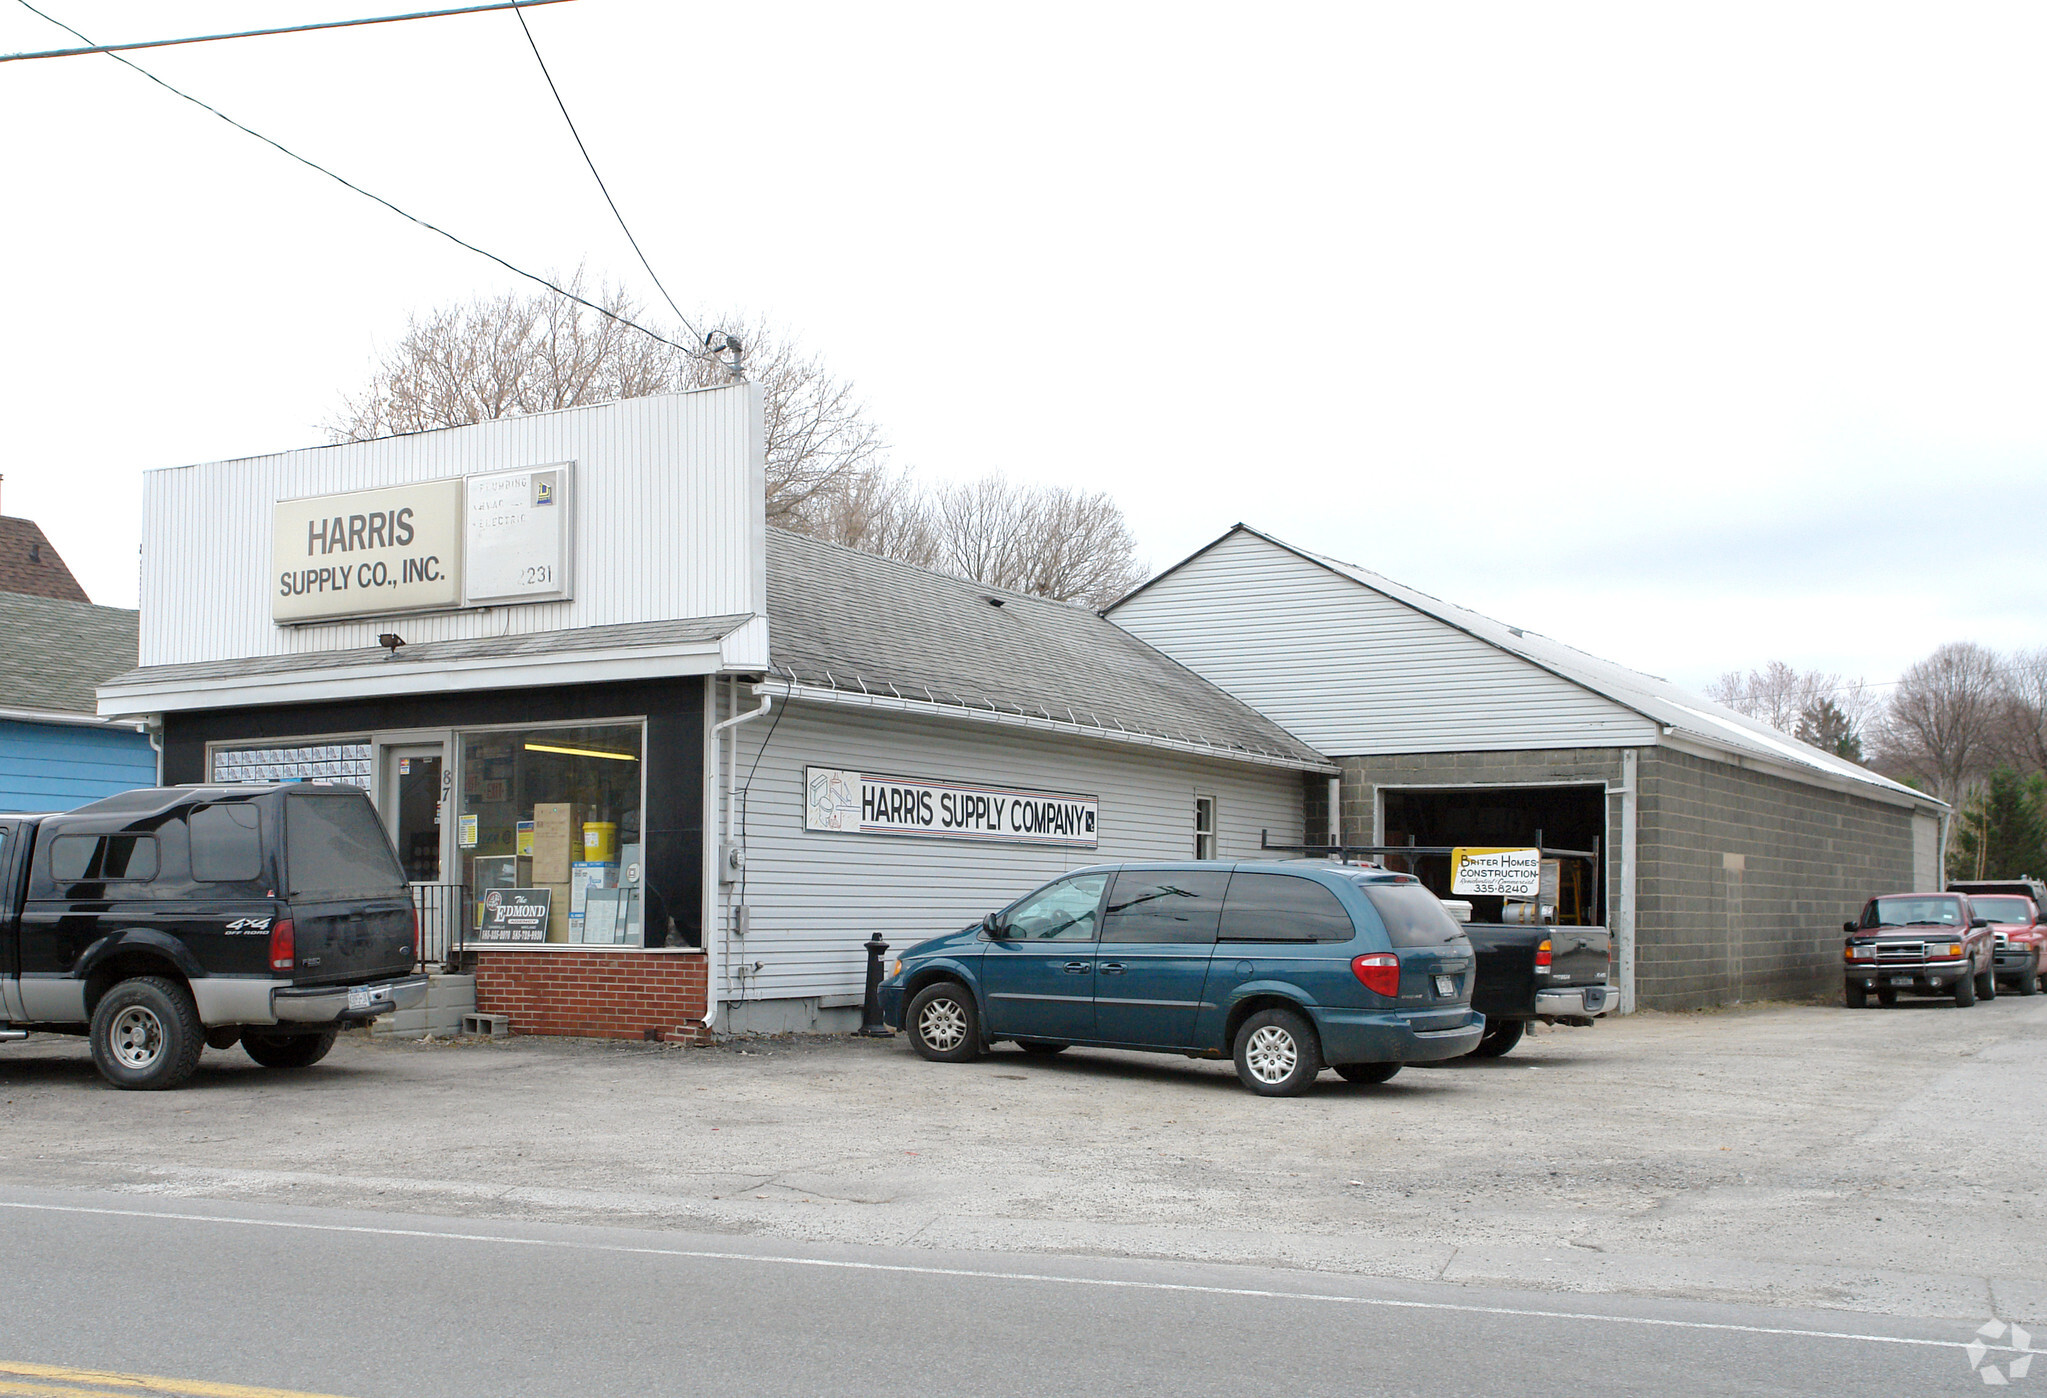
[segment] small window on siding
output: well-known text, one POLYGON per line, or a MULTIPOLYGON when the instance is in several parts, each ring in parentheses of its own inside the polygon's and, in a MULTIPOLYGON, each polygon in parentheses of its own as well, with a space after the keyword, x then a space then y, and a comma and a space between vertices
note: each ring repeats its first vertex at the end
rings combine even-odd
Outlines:
POLYGON ((1194 858, 1198 860, 1211 860, 1217 857, 1216 840, 1216 799, 1212 796, 1197 796, 1195 800, 1194 819, 1194 858))

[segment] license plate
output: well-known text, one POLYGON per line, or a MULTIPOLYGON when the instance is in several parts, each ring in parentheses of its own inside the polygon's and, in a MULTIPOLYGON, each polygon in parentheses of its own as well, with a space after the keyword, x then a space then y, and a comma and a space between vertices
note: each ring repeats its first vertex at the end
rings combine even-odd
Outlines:
POLYGON ((1439 997, 1454 997, 1457 991, 1457 985, 1455 977, 1444 975, 1436 975, 1434 979, 1435 991, 1439 997))
POLYGON ((364 1009, 371 1006, 374 996, 373 992, 369 987, 350 988, 348 992, 348 1008, 352 1010, 364 1009))
POLYGON ((1911 986, 1913 983, 1913 978, 1909 976, 1893 976, 1889 982, 1894 986, 1911 986))

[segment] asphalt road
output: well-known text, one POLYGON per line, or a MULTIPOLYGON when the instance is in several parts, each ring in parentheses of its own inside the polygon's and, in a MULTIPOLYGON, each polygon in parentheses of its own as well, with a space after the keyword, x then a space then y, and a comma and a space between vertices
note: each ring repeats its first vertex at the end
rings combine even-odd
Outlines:
POLYGON ((404 1395, 801 1395, 912 1392, 921 1395, 1239 1395, 1249 1393, 1482 1395, 1980 1393, 1979 1365, 2011 1365, 2010 1343, 1972 1352, 1970 1324, 1615 1297, 1572 1297, 1215 1265, 799 1243, 781 1240, 7 1188, 0 1195, 0 1395, 63 1398, 142 1391, 234 1398, 313 1393, 359 1398, 404 1395))

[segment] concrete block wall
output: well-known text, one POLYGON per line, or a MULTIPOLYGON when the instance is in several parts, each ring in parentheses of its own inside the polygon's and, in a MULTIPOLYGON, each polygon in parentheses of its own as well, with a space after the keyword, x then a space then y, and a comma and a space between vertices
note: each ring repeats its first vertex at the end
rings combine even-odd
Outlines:
POLYGON ((420 1038, 428 1036, 451 1037, 460 1033, 462 1016, 476 1011, 476 977, 469 975, 431 974, 429 978, 427 1000, 423 1006, 383 1016, 374 1022, 372 1032, 375 1037, 420 1038))
POLYGON ((476 1010, 509 1016, 513 1034, 689 1041, 702 1037, 696 1027, 706 1012, 706 960, 701 951, 652 952, 621 949, 512 950, 495 948, 476 952, 476 1010))
POLYGON ((1637 1003, 1654 1008, 1689 1008, 1733 1001, 1839 993, 1841 926, 1871 893, 1908 889, 1914 880, 1910 810, 1661 747, 1641 750, 1638 840, 1637 1003))

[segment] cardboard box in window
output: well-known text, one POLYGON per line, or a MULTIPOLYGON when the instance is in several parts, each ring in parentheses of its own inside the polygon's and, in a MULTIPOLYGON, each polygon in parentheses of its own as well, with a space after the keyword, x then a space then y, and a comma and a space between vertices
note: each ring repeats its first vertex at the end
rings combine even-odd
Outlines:
POLYGON ((571 880, 571 867, 582 860, 584 810, 576 803, 558 803, 537 803, 534 807, 532 856, 534 877, 539 884, 566 884, 571 880))
POLYGON ((573 930, 569 916, 570 888, 566 882, 554 883, 539 881, 533 886, 550 891, 550 906, 546 941, 550 943, 567 943, 573 940, 571 934, 573 930))

